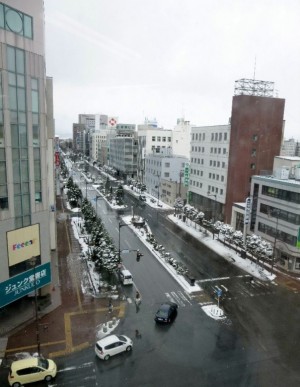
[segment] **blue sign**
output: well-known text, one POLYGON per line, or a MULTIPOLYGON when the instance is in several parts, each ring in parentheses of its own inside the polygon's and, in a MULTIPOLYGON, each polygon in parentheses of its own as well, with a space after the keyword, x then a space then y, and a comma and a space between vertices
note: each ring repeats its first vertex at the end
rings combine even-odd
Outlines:
POLYGON ((217 291, 217 296, 220 297, 222 296, 222 291, 223 290, 219 289, 217 291))
POLYGON ((50 262, 49 262, 29 270, 0 283, 0 307, 2 307, 13 302, 18 299, 50 283, 51 281, 51 271, 50 262))

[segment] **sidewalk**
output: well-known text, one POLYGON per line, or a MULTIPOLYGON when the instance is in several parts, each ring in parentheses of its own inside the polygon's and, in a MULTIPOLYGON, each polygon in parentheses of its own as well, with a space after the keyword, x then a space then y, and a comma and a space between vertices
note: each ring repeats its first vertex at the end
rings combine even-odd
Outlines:
MULTIPOLYGON (((40 351, 43 356, 53 358, 71 353, 94 344, 98 326, 114 317, 121 318, 124 314, 124 305, 118 301, 113 300, 114 310, 112 314, 108 314, 108 301, 104 299, 95 299, 90 296, 84 296, 81 291, 81 260, 79 260, 80 247, 77 241, 73 236, 66 210, 64 209, 61 197, 57 197, 57 252, 53 253, 52 262, 53 277, 51 293, 52 303, 49 307, 39 313, 39 331, 40 351)), ((9 331, 1 341, 3 346, 7 345, 5 354, 8 359, 13 359, 17 357, 24 357, 37 353, 37 334, 34 305, 31 305, 32 300, 23 299, 24 307, 22 311, 14 309, 5 319, 5 325, 9 331), (21 324, 20 322, 25 320, 28 322, 21 324)))

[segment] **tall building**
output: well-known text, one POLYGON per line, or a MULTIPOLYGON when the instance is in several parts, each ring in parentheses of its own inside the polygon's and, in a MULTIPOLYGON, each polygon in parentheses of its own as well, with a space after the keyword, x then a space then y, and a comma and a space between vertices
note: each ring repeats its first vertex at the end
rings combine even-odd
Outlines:
POLYGON ((236 82, 235 94, 233 98, 231 118, 229 125, 222 125, 206 127, 191 127, 191 155, 189 189, 189 202, 200 210, 205 212, 208 217, 221 220, 229 224, 231 223, 232 208, 235 203, 244 203, 250 192, 251 176, 255 174, 268 173, 272 170, 274 157, 279 155, 283 135, 284 123, 283 119, 285 100, 271 97, 274 83, 270 82, 243 79, 236 82))
POLYGON ((138 144, 137 167, 137 177, 140 181, 144 182, 145 169, 145 156, 148 154, 152 154, 154 150, 156 153, 160 153, 163 149, 170 149, 172 145, 172 130, 168 130, 157 127, 156 121, 151 123, 146 119, 144 125, 138 125, 138 144))
POLYGON ((284 140, 282 144, 281 149, 280 155, 283 156, 300 156, 300 142, 295 140, 295 139, 292 138, 288 140, 284 140))
POLYGON ((251 176, 261 174, 264 170, 267 173, 272 170, 274 157, 279 155, 283 136, 284 124, 284 114, 285 100, 278 98, 268 97, 253 95, 237 95, 233 97, 231 119, 231 130, 229 150, 227 185, 225 208, 225 222, 230 224, 232 207, 234 202, 244 202, 249 195, 251 183, 251 176))
POLYGON ((74 152, 78 153, 82 153, 85 154, 86 146, 86 142, 85 137, 86 139, 86 134, 85 125, 83 124, 73 123, 73 148, 74 152))
POLYGON ((214 218, 223 219, 227 185, 228 161, 230 134, 230 125, 217 125, 215 126, 193 127, 191 133, 190 170, 189 181, 190 203, 205 213, 208 218, 214 218))
POLYGON ((42 0, 29 0, 23 1, 5 0, 0 3, 0 18, 1 72, 0 81, 1 95, 8 98, 1 98, 0 113, 0 243, 2 251, 0 259, 0 307, 11 303, 25 296, 36 288, 40 288, 42 294, 49 293, 51 278, 51 251, 56 248, 55 196, 54 187, 54 130, 52 88, 52 79, 46 77, 45 70, 44 23, 44 9, 42 0))
POLYGON ((122 177, 125 181, 128 178, 132 178, 136 177, 137 171, 137 154, 138 150, 137 135, 134 124, 117 124, 116 136, 108 138, 109 144, 109 166, 113 168, 117 171, 118 176, 122 177))

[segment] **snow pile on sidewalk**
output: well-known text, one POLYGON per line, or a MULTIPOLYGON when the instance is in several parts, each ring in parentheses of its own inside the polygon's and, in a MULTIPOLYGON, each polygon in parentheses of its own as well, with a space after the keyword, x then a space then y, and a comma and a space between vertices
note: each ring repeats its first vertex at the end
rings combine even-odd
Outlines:
POLYGON ((275 279, 276 275, 272 274, 268 271, 264 269, 251 260, 247 258, 242 258, 234 251, 223 245, 220 241, 212 238, 212 234, 210 232, 204 233, 197 228, 193 227, 194 223, 188 220, 184 222, 177 217, 173 215, 169 215, 168 218, 177 225, 188 233, 193 236, 197 239, 202 243, 228 261, 242 269, 250 274, 255 277, 260 279, 264 281, 269 280, 271 281, 275 279))

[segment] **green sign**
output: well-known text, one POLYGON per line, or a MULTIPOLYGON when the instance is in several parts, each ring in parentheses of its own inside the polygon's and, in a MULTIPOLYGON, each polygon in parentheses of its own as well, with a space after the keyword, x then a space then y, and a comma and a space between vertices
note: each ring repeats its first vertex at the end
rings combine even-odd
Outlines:
POLYGON ((299 248, 300 248, 300 226, 298 230, 297 242, 296 247, 299 248))
POLYGON ((189 183, 190 171, 190 167, 189 163, 185 163, 184 172, 184 186, 187 187, 188 187, 189 183))
POLYGON ((37 266, 36 267, 11 278, 1 283, 0 284, 0 307, 2 307, 13 302, 18 299, 50 283, 51 281, 51 273, 50 262, 37 266))

